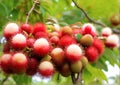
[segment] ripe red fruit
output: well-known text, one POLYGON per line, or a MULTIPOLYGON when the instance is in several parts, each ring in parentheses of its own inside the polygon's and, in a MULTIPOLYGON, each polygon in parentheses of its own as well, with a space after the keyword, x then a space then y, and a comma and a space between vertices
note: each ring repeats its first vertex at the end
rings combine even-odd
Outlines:
POLYGON ((81 34, 81 29, 77 28, 78 29, 73 29, 73 34, 81 34))
POLYGON ((99 55, 97 48, 93 46, 88 47, 85 51, 85 54, 89 62, 94 62, 98 59, 99 55))
POLYGON ((106 37, 112 34, 112 30, 108 27, 106 27, 102 29, 102 36, 106 36, 106 37))
POLYGON ((22 73, 26 72, 27 67, 28 65, 28 61, 26 55, 25 55, 22 53, 15 53, 12 58, 11 60, 11 64, 12 66, 13 72, 18 73, 22 73))
POLYGON ((33 28, 32 25, 26 23, 21 25, 21 29, 29 34, 33 32, 33 28))
POLYGON ((6 73, 13 73, 12 70, 11 61, 12 55, 10 54, 3 54, 1 58, 1 66, 2 70, 6 73))
POLYGON ((10 44, 8 42, 4 44, 3 49, 4 54, 5 53, 9 53, 10 51, 10 44))
POLYGON ((38 69, 39 74, 40 74, 44 77, 51 77, 49 76, 53 75, 54 71, 54 67, 52 63, 48 61, 44 61, 40 63, 38 69))
POLYGON ((41 38, 48 38, 48 34, 45 32, 37 32, 35 35, 35 37, 36 39, 41 38))
POLYGON ((33 43, 34 45, 35 39, 33 38, 28 38, 27 41, 27 45, 28 47, 33 48, 33 43))
POLYGON ((52 59, 56 65, 61 66, 65 61, 65 57, 63 49, 59 48, 55 48, 51 51, 51 55, 52 59))
POLYGON ((68 35, 64 35, 66 36, 62 36, 59 42, 59 45, 65 47, 71 44, 75 44, 76 42, 75 38, 72 37, 68 35))
POLYGON ((27 45, 27 40, 25 36, 23 34, 19 33, 19 34, 14 35, 11 40, 11 44, 13 48, 18 49, 22 49, 26 47, 27 45))
POLYGON ((68 61, 73 62, 79 61, 82 57, 82 50, 79 46, 75 44, 73 44, 69 45, 66 49, 65 53, 66 55, 66 59, 67 57, 68 61))
POLYGON ((49 33, 49 37, 56 36, 61 37, 61 33, 56 31, 55 32, 49 33))
POLYGON ((109 47, 113 48, 118 46, 119 44, 119 37, 116 35, 111 35, 107 37, 105 44, 108 48, 109 47))
POLYGON ((82 28, 82 33, 83 35, 88 34, 92 35, 93 37, 96 36, 96 29, 92 24, 88 23, 87 23, 83 25, 82 28))
POLYGON ((59 38, 58 36, 52 36, 50 39, 51 43, 58 44, 60 39, 59 38))
POLYGON ((93 46, 96 47, 100 55, 101 54, 104 52, 104 45, 103 41, 99 39, 95 39, 93 43, 93 46))
POLYGON ((29 58, 28 61, 28 65, 26 73, 27 75, 31 75, 31 76, 35 74, 36 72, 37 74, 37 71, 39 63, 35 58, 29 58))
POLYGON ((36 23, 34 26, 33 34, 34 32, 34 34, 38 32, 46 32, 46 27, 44 23, 36 23))
POLYGON ((12 36, 20 32, 20 30, 19 26, 15 23, 9 23, 5 26, 4 31, 4 35, 7 40, 12 36))
POLYGON ((50 45, 48 41, 46 41, 48 40, 44 38, 40 38, 38 39, 37 39, 33 45, 34 53, 39 55, 44 56, 48 54, 50 50, 50 45))

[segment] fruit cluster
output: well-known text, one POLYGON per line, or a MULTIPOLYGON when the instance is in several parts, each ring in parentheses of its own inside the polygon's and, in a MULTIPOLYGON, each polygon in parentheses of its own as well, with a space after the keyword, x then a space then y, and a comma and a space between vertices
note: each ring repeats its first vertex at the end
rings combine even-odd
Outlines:
POLYGON ((2 70, 6 73, 12 74, 16 73, 19 74, 24 73, 28 75, 33 75, 37 73, 45 77, 49 77, 50 76, 56 71, 57 71, 62 75, 66 77, 70 75, 72 74, 70 73, 78 73, 80 72, 82 68, 86 66, 88 62, 91 63, 96 62, 101 54, 105 51, 104 50, 105 45, 112 48, 117 46, 119 38, 115 35, 112 35, 112 33, 111 29, 107 27, 102 30, 102 34, 99 34, 105 38, 105 40, 103 40, 99 37, 95 27, 92 24, 88 23, 84 24, 78 28, 79 27, 71 26, 65 26, 58 29, 55 28, 50 31, 48 30, 48 26, 43 23, 36 23, 34 26, 30 24, 22 24, 19 26, 15 23, 8 23, 4 28, 4 37, 6 38, 6 42, 3 47, 3 54, 0 61, 1 61, 1 66, 2 70))

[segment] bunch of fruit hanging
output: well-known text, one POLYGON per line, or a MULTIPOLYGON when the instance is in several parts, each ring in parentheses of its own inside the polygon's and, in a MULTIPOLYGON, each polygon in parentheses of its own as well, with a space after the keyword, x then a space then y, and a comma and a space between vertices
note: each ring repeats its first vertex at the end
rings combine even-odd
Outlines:
POLYGON ((1 68, 5 73, 10 74, 19 74, 34 75, 37 73, 44 77, 48 77, 52 76, 55 72, 59 72, 62 76, 67 77, 71 75, 73 73, 79 73, 83 69, 86 67, 87 63, 92 63, 97 62, 97 61, 100 57, 104 51, 106 46, 110 48, 114 48, 114 47, 118 46, 119 40, 118 36, 112 33, 111 29, 108 27, 103 28, 101 32, 102 33, 98 33, 95 26, 94 25, 90 23, 86 23, 77 27, 73 25, 56 28, 57 27, 53 27, 52 30, 49 30, 49 26, 43 23, 39 22, 33 25, 29 24, 21 24, 19 25, 15 23, 8 23, 4 28, 4 33, 3 33, 6 40, 3 47, 3 53, 0 62, 1 68))

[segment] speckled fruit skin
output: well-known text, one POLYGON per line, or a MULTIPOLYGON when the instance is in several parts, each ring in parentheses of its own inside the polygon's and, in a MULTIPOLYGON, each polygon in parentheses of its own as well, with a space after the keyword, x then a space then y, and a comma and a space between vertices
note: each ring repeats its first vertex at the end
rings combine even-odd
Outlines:
POLYGON ((54 68, 52 63, 48 61, 44 61, 40 63, 38 69, 39 74, 40 74, 44 77, 49 77, 53 75, 54 73, 54 68))
POLYGON ((85 54, 89 62, 93 63, 93 62, 97 61, 99 54, 97 48, 93 47, 95 46, 91 46, 87 48, 86 47, 85 54))
POLYGON ((12 58, 11 61, 12 68, 13 72, 18 73, 18 74, 25 73, 28 65, 28 61, 26 55, 23 54, 23 53, 17 52, 19 53, 15 53, 12 58))

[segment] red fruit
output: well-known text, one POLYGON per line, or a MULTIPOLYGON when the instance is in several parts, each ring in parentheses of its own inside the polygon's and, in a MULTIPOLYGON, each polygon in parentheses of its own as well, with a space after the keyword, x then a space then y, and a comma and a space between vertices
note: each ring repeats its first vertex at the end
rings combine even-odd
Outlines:
POLYGON ((26 24, 22 24, 21 29, 29 34, 33 32, 33 28, 32 25, 25 23, 26 24))
POLYGON ((18 49, 22 49, 26 47, 27 45, 27 40, 25 36, 23 34, 19 33, 19 34, 14 35, 11 40, 11 44, 13 48, 18 49))
POLYGON ((34 34, 38 32, 46 32, 46 27, 44 23, 36 23, 34 26, 33 34, 34 32, 34 34))
POLYGON ((27 67, 28 65, 28 61, 26 55, 25 55, 22 53, 15 53, 12 58, 11 60, 12 68, 15 73, 22 73, 26 72, 27 67))
POLYGON ((3 54, 1 58, 1 66, 2 70, 6 73, 12 73, 12 69, 11 62, 12 55, 10 54, 3 54))
POLYGON ((10 44, 8 42, 4 44, 3 49, 4 54, 5 53, 9 53, 10 51, 10 44))
POLYGON ((73 29, 73 34, 81 34, 81 29, 77 28, 79 29, 73 29))
POLYGON ((52 36, 50 39, 51 43, 58 44, 59 40, 59 37, 57 36, 52 36))
POLYGON ((20 30, 19 26, 15 23, 10 23, 6 25, 4 29, 4 35, 7 40, 12 36, 20 32, 20 30))
POLYGON ((35 58, 29 58, 28 61, 28 67, 26 73, 27 75, 31 75, 31 76, 35 74, 36 72, 37 74, 37 71, 39 63, 35 58))
POLYGON ((113 48, 118 46, 119 44, 119 37, 116 35, 111 35, 107 37, 105 44, 107 47, 113 48))
POLYGON ((102 29, 102 36, 106 36, 106 37, 112 34, 112 30, 108 27, 106 27, 102 29))
POLYGON ((73 44, 69 45, 66 49, 65 53, 66 55, 66 59, 67 57, 68 61, 73 62, 79 61, 82 57, 82 50, 79 46, 75 44, 73 44))
POLYGON ((93 43, 93 46, 96 47, 100 55, 101 54, 104 52, 104 44, 102 40, 96 39, 95 39, 93 43))
POLYGON ((36 39, 41 38, 48 38, 48 34, 45 32, 37 32, 35 35, 35 37, 36 39))
POLYGON ((88 23, 87 23, 83 25, 82 28, 82 33, 83 35, 88 34, 92 35, 93 37, 96 36, 96 29, 92 24, 88 23))
POLYGON ((61 37, 61 33, 56 31, 55 32, 49 33, 49 35, 50 37, 55 36, 61 37))
POLYGON ((89 62, 94 62, 98 59, 99 55, 97 48, 93 46, 88 47, 85 51, 85 54, 89 62))
POLYGON ((28 38, 27 41, 27 45, 28 47, 33 48, 33 43, 34 45, 35 39, 33 38, 28 38))
POLYGON ((39 55, 44 56, 48 54, 50 50, 50 45, 48 41, 44 38, 40 38, 38 39, 37 39, 33 45, 34 53, 39 55))
POLYGON ((62 37, 61 38, 59 42, 59 45, 65 47, 71 44, 75 44, 76 42, 75 38, 70 37, 72 36, 66 35, 62 37))
POLYGON ((44 61, 40 63, 38 69, 39 74, 40 74, 45 77, 51 77, 49 76, 53 75, 54 71, 54 67, 52 63, 48 61, 44 61))
POLYGON ((52 59, 56 65, 60 66, 64 63, 65 59, 65 57, 63 49, 59 48, 54 48, 51 53, 51 54, 52 59))

